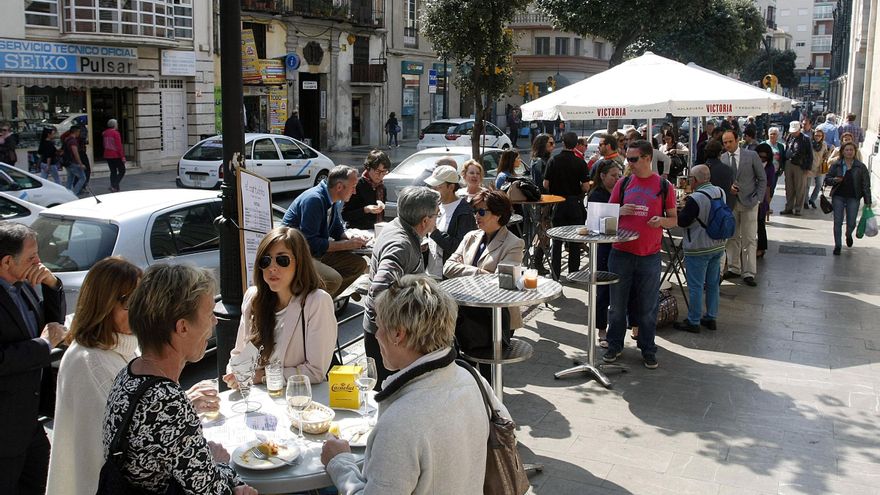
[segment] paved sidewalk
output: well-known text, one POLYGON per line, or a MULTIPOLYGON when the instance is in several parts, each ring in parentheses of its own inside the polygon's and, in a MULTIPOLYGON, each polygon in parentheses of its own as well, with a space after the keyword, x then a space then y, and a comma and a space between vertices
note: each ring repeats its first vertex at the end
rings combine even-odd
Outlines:
MULTIPOLYGON (((880 238, 858 240, 840 256, 832 256, 831 216, 812 209, 802 217, 773 217, 768 227, 770 250, 759 263, 758 288, 724 282, 717 331, 689 334, 668 327, 658 330, 659 370, 645 370, 633 341, 628 340, 622 359, 630 372, 611 375, 612 391, 581 376, 554 380, 553 373, 570 366, 573 358, 585 357, 585 291, 567 286, 563 297, 533 311, 519 336, 532 343, 536 352, 530 361, 505 367, 506 404, 517 423, 525 461, 544 462, 545 472, 532 478, 534 494, 762 494, 880 494, 880 437, 877 433, 880 375, 880 286, 878 282, 880 238)), ((773 207, 781 211, 780 187, 773 207)), ((679 316, 685 316, 685 306, 679 298, 679 316)))

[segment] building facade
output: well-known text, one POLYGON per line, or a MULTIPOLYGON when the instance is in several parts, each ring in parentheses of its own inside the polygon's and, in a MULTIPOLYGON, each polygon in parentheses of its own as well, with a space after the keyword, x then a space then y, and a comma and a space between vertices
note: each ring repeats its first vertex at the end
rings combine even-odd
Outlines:
POLYGON ((175 166, 182 153, 201 136, 214 132, 212 34, 211 16, 211 0, 8 0, 13 4, 0 19, 0 119, 10 123, 18 139, 18 166, 27 167, 31 153, 37 149, 42 128, 53 127, 64 133, 73 122, 88 124, 88 152, 95 174, 106 170, 101 135, 110 118, 118 121, 129 166, 152 170, 175 166))
POLYGON ((824 112, 827 102, 831 70, 831 54, 834 20, 835 2, 830 0, 777 0, 777 22, 779 28, 792 36, 793 49, 797 55, 796 64, 796 72, 800 78, 799 87, 794 96, 804 101, 808 107, 824 112))

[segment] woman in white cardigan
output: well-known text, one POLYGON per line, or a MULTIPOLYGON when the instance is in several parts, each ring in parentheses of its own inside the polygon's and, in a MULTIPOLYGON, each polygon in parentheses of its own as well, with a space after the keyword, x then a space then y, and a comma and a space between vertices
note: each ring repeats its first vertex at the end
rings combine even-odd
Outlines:
MULTIPOLYGON (((406 275, 381 293, 376 302, 378 330, 376 336, 385 367, 396 372, 383 382, 382 391, 377 394, 379 413, 376 426, 369 435, 362 469, 345 440, 329 439, 323 445, 321 460, 341 495, 363 494, 482 494, 485 475, 489 419, 478 384, 470 373, 455 363, 456 352, 452 347, 457 307, 451 296, 439 289, 438 284, 426 276, 406 275)), ((478 383, 487 390, 494 409, 509 417, 505 408, 494 396, 484 379, 478 383)))
POLYGON ((47 494, 93 494, 97 491, 98 476, 104 461, 102 441, 102 421, 109 391, 117 374, 130 361, 139 354, 136 339, 130 332, 128 320, 128 297, 137 285, 142 273, 138 267, 118 257, 104 259, 93 266, 85 277, 69 336, 72 342, 62 358, 58 375, 53 438, 48 479, 47 494))
MULTIPOLYGON (((253 383, 264 382, 264 366, 276 360, 282 363, 284 378, 298 374, 307 375, 312 383, 322 383, 330 366, 337 339, 337 325, 331 296, 322 289, 323 283, 315 270, 307 243, 300 231, 287 227, 278 227, 266 234, 258 247, 253 276, 254 286, 248 289, 243 299, 242 315, 232 356, 242 351, 249 341, 261 351, 253 383)), ((232 388, 238 387, 230 368, 223 380, 232 388)))

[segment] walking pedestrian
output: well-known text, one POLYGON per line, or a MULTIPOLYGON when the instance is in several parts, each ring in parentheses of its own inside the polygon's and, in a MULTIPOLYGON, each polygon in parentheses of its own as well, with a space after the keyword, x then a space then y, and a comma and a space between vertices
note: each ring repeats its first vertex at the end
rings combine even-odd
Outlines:
POLYGON ((47 179, 50 174, 54 183, 61 184, 58 167, 58 150, 55 146, 54 142, 57 131, 55 127, 47 127, 42 130, 38 153, 40 160, 40 175, 43 179, 47 179))
POLYGON ((811 207, 817 209, 816 202, 819 196, 821 190, 823 178, 828 166, 828 159, 830 155, 830 150, 825 142, 824 133, 821 129, 816 129, 811 140, 813 160, 811 169, 806 173, 805 184, 805 198, 804 209, 811 207), (810 183, 814 183, 813 192, 809 194, 810 183))
MULTIPOLYGON (((532 141, 530 171, 533 182, 540 188, 542 193, 546 193, 544 185, 544 176, 546 168, 555 144, 553 137, 546 133, 541 133, 532 141)), ((531 260, 531 268, 537 269, 540 275, 544 275, 548 273, 544 265, 544 256, 549 249, 550 241, 545 231, 550 228, 550 206, 537 206, 539 210, 539 224, 536 229, 537 233, 533 239, 525 239, 526 242, 531 242, 534 248, 531 260)))
POLYGON ((79 195, 85 185, 86 180, 85 171, 85 166, 81 159, 81 154, 79 150, 80 142, 80 125, 74 124, 66 134, 62 138, 62 145, 63 153, 62 164, 67 170, 67 176, 66 187, 72 191, 75 195, 79 195))
MULTIPOLYGON (((765 190, 764 197, 759 206, 758 213, 758 220, 756 258, 763 258, 768 248, 768 242, 766 230, 766 222, 769 216, 770 210, 770 205, 774 191, 769 185, 765 190)), ((773 150, 768 143, 761 143, 755 150, 763 166, 765 174, 768 184, 773 182, 776 176, 776 172, 773 163, 773 150)), ((728 196, 728 204, 730 204, 730 199, 728 196)))
POLYGON ((859 125, 855 123, 856 118, 856 114, 852 113, 849 113, 846 118, 846 123, 841 125, 838 130, 841 137, 841 143, 843 140, 842 136, 846 133, 850 133, 852 136, 855 143, 859 146, 863 144, 865 134, 863 129, 859 125))
POLYGON ((721 160, 736 171, 736 179, 730 192, 736 196, 736 202, 733 211, 736 223, 736 230, 733 237, 727 241, 727 270, 724 274, 725 280, 742 276, 745 284, 753 287, 757 285, 755 278, 757 270, 756 259, 756 246, 758 205, 764 197, 767 185, 766 176, 759 158, 756 152, 740 148, 735 131, 725 131, 721 138, 724 149, 721 160))
POLYGON ((18 143, 17 135, 12 132, 12 128, 9 122, 3 121, 0 124, 0 161, 10 165, 15 166, 17 159, 17 155, 16 150, 18 143))
POLYGON ((118 123, 116 119, 110 119, 107 123, 107 127, 102 134, 103 140, 104 158, 107 160, 110 171, 110 192, 120 192, 120 183, 125 174, 125 164, 126 160, 121 136, 118 130, 118 123))
POLYGON ((399 147, 398 134, 401 129, 398 121, 395 112, 391 112, 388 119, 385 124, 385 131, 388 136, 388 145, 390 149, 392 146, 392 140, 395 147, 399 147))
POLYGON ((304 138, 304 130, 298 114, 298 110, 293 110, 290 116, 285 123, 284 135, 302 141, 304 138))
POLYGON ((856 221, 860 202, 863 198, 867 206, 872 204, 870 185, 871 180, 869 171, 865 165, 855 157, 856 153, 856 147, 854 143, 845 143, 841 148, 842 158, 831 165, 825 179, 825 184, 833 186, 831 193, 834 218, 833 228, 834 242, 833 255, 840 255, 841 249, 841 234, 844 212, 846 216, 846 241, 847 247, 852 247, 853 243, 852 233, 856 226, 856 221))
MULTIPOLYGON (((586 218, 586 212, 583 205, 583 200, 585 193, 589 188, 589 175, 584 162, 573 153, 578 137, 575 132, 565 132, 563 136, 564 149, 549 160, 544 176, 543 185, 549 194, 562 196, 566 200, 554 206, 552 221, 552 226, 583 225, 586 218)), ((573 273, 579 271, 581 247, 580 243, 568 243, 568 272, 573 273)), ((560 278, 562 242, 553 242, 551 257, 551 275, 556 279, 560 278)))
POLYGON ((837 147, 841 145, 840 141, 837 123, 836 119, 836 115, 832 113, 828 113, 826 116, 825 121, 817 126, 815 130, 822 130, 825 135, 826 144, 830 147, 837 147))
MULTIPOLYGON (((793 214, 797 216, 801 216, 801 209, 804 202, 806 172, 811 170, 813 164, 812 147, 809 138, 802 134, 800 122, 790 122, 789 135, 786 142, 788 165, 784 168, 786 196, 786 203, 781 215, 793 214)), ((816 131, 822 131, 821 126, 816 131)))

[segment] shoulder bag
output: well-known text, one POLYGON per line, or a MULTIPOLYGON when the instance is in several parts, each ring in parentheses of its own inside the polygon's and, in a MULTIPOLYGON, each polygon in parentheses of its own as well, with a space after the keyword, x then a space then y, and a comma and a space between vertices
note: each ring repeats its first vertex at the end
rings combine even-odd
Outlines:
POLYGON ((497 410, 493 409, 486 390, 481 379, 473 367, 465 361, 458 359, 457 364, 465 369, 474 377, 481 392, 484 404, 489 415, 490 425, 486 462, 486 469, 483 490, 484 495, 522 495, 528 491, 530 485, 522 462, 518 453, 515 432, 516 425, 511 419, 502 417, 497 410))
MULTIPOLYGON (((155 493, 135 486, 124 477, 122 468, 125 452, 128 447, 128 430, 137 405, 146 390, 159 381, 159 377, 150 377, 140 384, 131 398, 127 409, 109 446, 107 458, 101 470, 96 495, 158 495, 155 493)), ((163 495, 182 495, 184 491, 178 482, 173 477, 163 495)))

